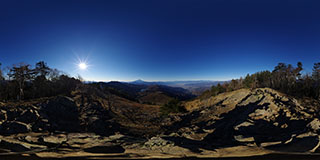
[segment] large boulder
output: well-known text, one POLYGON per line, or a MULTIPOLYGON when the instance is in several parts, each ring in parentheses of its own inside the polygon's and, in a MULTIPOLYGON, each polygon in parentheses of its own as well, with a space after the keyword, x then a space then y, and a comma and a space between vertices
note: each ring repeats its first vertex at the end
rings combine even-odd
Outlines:
POLYGON ((40 111, 41 116, 48 119, 52 131, 56 131, 56 130, 72 132, 80 131, 79 118, 78 108, 74 101, 71 98, 63 96, 59 96, 55 98, 47 101, 46 103, 41 106, 40 111))

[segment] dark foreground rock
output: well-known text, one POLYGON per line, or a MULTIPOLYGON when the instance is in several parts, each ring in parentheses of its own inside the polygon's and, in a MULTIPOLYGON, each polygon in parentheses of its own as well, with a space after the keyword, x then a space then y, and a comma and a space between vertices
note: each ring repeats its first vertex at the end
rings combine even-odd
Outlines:
POLYGON ((22 122, 16 121, 5 121, 7 122, 3 122, 0 127, 0 133, 5 134, 9 134, 22 133, 26 133, 31 131, 31 129, 30 125, 26 124, 22 122))
POLYGON ((33 103, 26 103, 22 105, 4 106, 0 106, 0 134, 4 135, 31 132, 91 132, 103 135, 109 135, 113 134, 117 131, 119 131, 119 125, 113 121, 109 111, 104 105, 92 99, 88 100, 85 94, 80 94, 78 97, 72 98, 64 96, 55 97, 33 103), (86 97, 87 101, 80 101, 86 97), (76 99, 77 103, 73 100, 76 99))
POLYGON ((68 97, 59 96, 55 98, 48 100, 48 101, 41 105, 40 110, 41 115, 49 121, 51 128, 49 129, 61 131, 75 132, 80 131, 79 114, 77 105, 74 103, 73 99, 72 99, 68 97))
POLYGON ((111 143, 107 144, 106 144, 99 146, 95 146, 88 148, 84 148, 83 151, 91 153, 122 153, 126 150, 124 148, 119 145, 115 145, 111 143))
POLYGON ((197 99, 183 103, 190 112, 161 116, 156 105, 139 104, 113 95, 109 95, 91 90, 74 92, 71 97, 60 96, 45 99, 40 102, 0 106, 0 155, 17 154, 29 154, 50 158, 54 157, 91 156, 100 154, 113 155, 123 158, 141 157, 146 158, 180 158, 186 156, 202 157, 247 156, 260 155, 274 153, 306 153, 311 154, 320 153, 320 142, 319 137, 320 125, 318 109, 314 106, 305 106, 295 99, 268 88, 261 88, 252 90, 243 89, 218 95, 205 99, 197 99))

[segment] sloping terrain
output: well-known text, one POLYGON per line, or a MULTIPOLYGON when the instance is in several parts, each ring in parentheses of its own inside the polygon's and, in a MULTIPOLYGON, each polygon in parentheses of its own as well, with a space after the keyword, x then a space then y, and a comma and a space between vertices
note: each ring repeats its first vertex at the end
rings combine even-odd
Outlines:
MULTIPOLYGON (((195 100, 183 102, 189 113, 171 114, 162 117, 159 112, 159 105, 148 105, 129 100, 101 89, 84 85, 73 92, 71 97, 60 96, 20 103, 1 103, 0 112, 0 155, 32 155, 38 157, 94 157, 103 154, 105 158, 145 158, 202 157, 228 157, 262 155, 273 153, 280 153, 284 154, 297 153, 303 154, 318 153, 320 127, 318 101, 307 99, 300 101, 268 88, 260 88, 252 90, 245 89, 224 93, 205 99, 195 99, 195 100)), ((154 90, 160 91, 159 87, 154 90)))
POLYGON ((140 103, 153 104, 162 105, 167 103, 171 100, 175 98, 181 100, 188 100, 194 98, 194 96, 188 91, 182 88, 177 87, 173 87, 158 85, 151 85, 149 86, 137 94, 139 94, 137 98, 140 103))
POLYGON ((187 108, 192 112, 181 118, 182 120, 171 127, 170 130, 177 129, 177 132, 186 138, 192 139, 200 142, 200 144, 208 144, 208 148, 212 147, 240 145, 253 145, 265 147, 276 150, 291 151, 314 151, 318 146, 318 131, 319 123, 317 110, 320 109, 313 106, 304 107, 295 99, 289 98, 274 90, 266 88, 252 90, 244 89, 222 94, 203 100, 194 100, 185 104, 187 108), (297 144, 301 149, 285 148, 299 142, 306 137, 310 138, 315 143, 309 143, 310 145, 297 144))
POLYGON ((123 98, 145 104, 151 104, 162 105, 175 98, 181 100, 187 100, 191 99, 195 97, 192 93, 185 89, 177 87, 173 87, 162 85, 153 84, 153 85, 138 84, 134 84, 121 82, 113 82, 105 83, 99 82, 101 83, 94 83, 90 85, 96 86, 106 92, 109 92, 123 98))
POLYGON ((221 84, 222 84, 228 81, 217 81, 203 80, 185 81, 166 81, 150 82, 144 81, 140 79, 132 82, 128 82, 131 84, 144 85, 149 85, 147 86, 154 85, 159 85, 164 86, 177 87, 185 89, 191 92, 192 94, 197 95, 201 95, 202 93, 203 92, 220 83, 221 84))
MULTIPOLYGON (((54 97, 28 102, 1 104, 0 109, 1 125, 0 130, 0 134, 24 133, 29 132, 51 132, 55 131, 64 132, 93 132, 97 134, 106 135, 114 134, 115 131, 124 131, 127 129, 141 128, 141 126, 152 126, 152 119, 158 117, 159 106, 142 104, 128 100, 113 94, 106 94, 92 87, 84 86, 82 88, 77 90, 72 93, 72 97, 60 96, 54 97)), ((149 133, 148 129, 152 130, 152 127, 142 130, 149 133)), ((127 131, 134 134, 136 132, 127 131)))

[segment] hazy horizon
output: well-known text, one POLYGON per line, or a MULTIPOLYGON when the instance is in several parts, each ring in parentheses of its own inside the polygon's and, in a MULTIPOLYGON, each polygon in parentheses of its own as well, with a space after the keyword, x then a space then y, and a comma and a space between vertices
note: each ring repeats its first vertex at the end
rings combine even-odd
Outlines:
POLYGON ((175 80, 149 80, 141 79, 125 80, 119 80, 115 79, 111 80, 89 80, 85 79, 85 81, 92 82, 109 82, 113 81, 126 82, 132 82, 136 81, 141 80, 145 82, 177 82, 182 81, 180 82, 192 81, 196 82, 197 81, 204 81, 202 82, 209 81, 216 82, 221 81, 221 82, 225 81, 229 81, 233 79, 239 79, 237 78, 233 78, 229 79, 223 79, 217 80, 213 79, 209 80, 211 79, 191 79, 175 80))

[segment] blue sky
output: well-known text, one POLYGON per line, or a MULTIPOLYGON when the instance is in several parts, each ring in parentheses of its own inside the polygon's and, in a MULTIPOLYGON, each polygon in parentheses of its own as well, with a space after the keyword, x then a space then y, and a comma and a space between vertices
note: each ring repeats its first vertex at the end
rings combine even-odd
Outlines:
POLYGON ((59 69, 73 76, 80 74, 85 80, 124 80, 128 81, 137 79, 150 80, 190 80, 194 79, 213 80, 224 80, 244 76, 248 73, 264 70, 272 70, 277 63, 282 62, 295 65, 299 60, 303 63, 306 73, 311 72, 313 63, 320 61, 320 12, 319 8, 320 2, 316 0, 216 0, 138 0, 132 1, 116 0, 112 1, 94 0, 54 0, 29 1, 3 0, 0 4, 0 61, 5 67, 21 62, 32 64, 42 60, 46 62, 50 67, 59 69), (87 59, 89 66, 88 70, 82 71, 77 68, 78 57, 83 60, 87 59))

